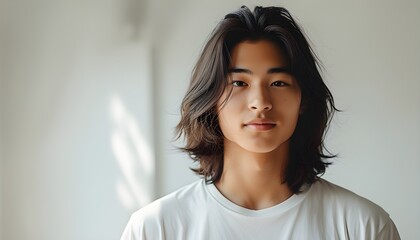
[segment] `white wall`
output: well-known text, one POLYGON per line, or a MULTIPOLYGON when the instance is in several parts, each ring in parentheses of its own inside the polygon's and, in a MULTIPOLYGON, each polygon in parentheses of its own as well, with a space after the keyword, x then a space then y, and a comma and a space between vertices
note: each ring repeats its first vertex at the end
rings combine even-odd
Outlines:
POLYGON ((2 86, 2 135, 4 154, 1 171, 3 200, 1 204, 2 210, 2 239, 24 240, 29 239, 43 240, 54 239, 115 239, 119 238, 131 212, 152 200, 155 193, 154 185, 155 171, 153 143, 153 120, 151 52, 150 43, 139 30, 142 18, 129 18, 130 10, 140 14, 143 10, 133 3, 116 1, 98 2, 28 1, 7 1, 8 15, 3 44, 4 82, 2 86))
MULTIPOLYGON (((4 61, 3 63, 4 58, 0 57, 0 240, 3 240, 3 216, 3 178, 3 123, 3 94, 4 96, 3 89, 3 85, 5 77, 4 70, 4 61)), ((0 0, 0 56, 4 55, 4 50, 3 38, 6 25, 5 21, 7 17, 6 12, 4 6, 4 1, 0 0)))
MULTIPOLYGON (((8 0, 3 3, 7 28, 2 31, 2 46, 5 51, 0 56, 3 69, 1 91, 1 134, 3 155, 0 165, 0 190, 1 238, 10 239, 117 239, 133 210, 156 197, 164 195, 197 178, 188 168, 192 163, 185 155, 178 152, 173 141, 173 130, 179 118, 179 105, 187 86, 190 73, 201 48, 210 31, 225 14, 243 4, 254 6, 256 1, 198 1, 188 0, 172 1, 118 0, 102 1, 45 1, 8 0)), ((417 80, 420 72, 417 66, 420 61, 420 32, 415 24, 420 21, 420 3, 408 0, 400 1, 356 1, 348 2, 323 0, 319 1, 282 1, 282 5, 287 7, 303 26, 325 66, 325 78, 336 99, 337 106, 345 111, 337 115, 328 137, 328 148, 339 155, 325 177, 376 202, 389 212, 396 223, 403 239, 416 239, 419 234, 420 209, 415 207, 420 201, 419 149, 420 137, 420 84, 417 80)), ((257 2, 264 5, 279 5, 278 1, 262 1, 257 2)))

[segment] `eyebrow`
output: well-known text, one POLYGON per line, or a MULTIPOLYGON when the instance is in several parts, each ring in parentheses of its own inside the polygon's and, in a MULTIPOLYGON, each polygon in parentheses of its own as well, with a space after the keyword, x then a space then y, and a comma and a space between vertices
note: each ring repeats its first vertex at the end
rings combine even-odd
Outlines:
MULTIPOLYGON (((275 67, 267 70, 267 74, 282 73, 291 73, 291 71, 289 67, 275 67)), ((251 70, 243 68, 230 68, 229 70, 228 68, 228 73, 243 73, 252 75, 253 73, 251 70)))

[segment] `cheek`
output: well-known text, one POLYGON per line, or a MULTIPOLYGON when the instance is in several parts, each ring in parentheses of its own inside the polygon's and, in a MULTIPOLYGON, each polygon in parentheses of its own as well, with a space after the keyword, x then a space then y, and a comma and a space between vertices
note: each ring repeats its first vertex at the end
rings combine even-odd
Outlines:
POLYGON ((224 115, 226 119, 227 118, 231 117, 235 117, 235 115, 238 115, 243 108, 244 101, 244 97, 237 93, 233 91, 230 95, 230 96, 226 93, 224 93, 222 97, 219 100, 217 105, 219 111, 219 115, 224 115))
POLYGON ((234 133, 238 131, 241 125, 241 120, 242 118, 241 113, 240 106, 237 106, 233 101, 229 100, 219 111, 218 117, 220 129, 225 137, 230 138, 230 136, 234 135, 234 133))
POLYGON ((278 109, 280 109, 284 114, 291 115, 299 114, 301 102, 301 98, 300 94, 294 93, 295 94, 279 95, 275 101, 278 109))
POLYGON ((235 126, 235 120, 237 117, 235 118, 235 113, 232 112, 230 108, 227 107, 229 106, 225 106, 222 110, 221 109, 218 116, 219 124, 219 125, 222 131, 224 132, 230 129, 234 126, 235 126))
POLYGON ((229 90, 225 89, 223 93, 219 99, 218 98, 217 105, 216 104, 217 108, 217 109, 219 113, 225 108, 226 108, 227 103, 230 101, 229 90))

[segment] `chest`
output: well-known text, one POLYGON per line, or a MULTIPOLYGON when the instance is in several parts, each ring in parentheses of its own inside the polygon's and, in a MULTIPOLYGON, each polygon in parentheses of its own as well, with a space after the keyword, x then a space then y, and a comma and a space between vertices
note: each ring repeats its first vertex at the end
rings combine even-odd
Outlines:
POLYGON ((325 215, 323 211, 315 209, 309 211, 306 209, 297 208, 278 214, 274 214, 270 216, 246 216, 223 209, 209 209, 198 214, 192 214, 169 224, 165 224, 165 235, 170 239, 218 239, 222 240, 226 239, 240 239, 244 240, 251 239, 329 239, 349 239, 346 222, 330 216, 325 215))

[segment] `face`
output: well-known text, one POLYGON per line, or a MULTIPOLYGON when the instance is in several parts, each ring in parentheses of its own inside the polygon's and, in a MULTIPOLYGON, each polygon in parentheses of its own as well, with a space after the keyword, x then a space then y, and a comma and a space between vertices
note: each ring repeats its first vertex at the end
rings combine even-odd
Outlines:
POLYGON ((267 153, 283 147, 288 147, 288 142, 295 129, 299 115, 301 100, 301 92, 297 82, 288 70, 288 64, 280 48, 265 39, 257 41, 244 41, 235 46, 231 53, 231 65, 229 66, 228 85, 218 103, 219 115, 218 113, 219 124, 225 139, 225 147, 230 146, 238 147, 246 151, 258 153, 267 153))

